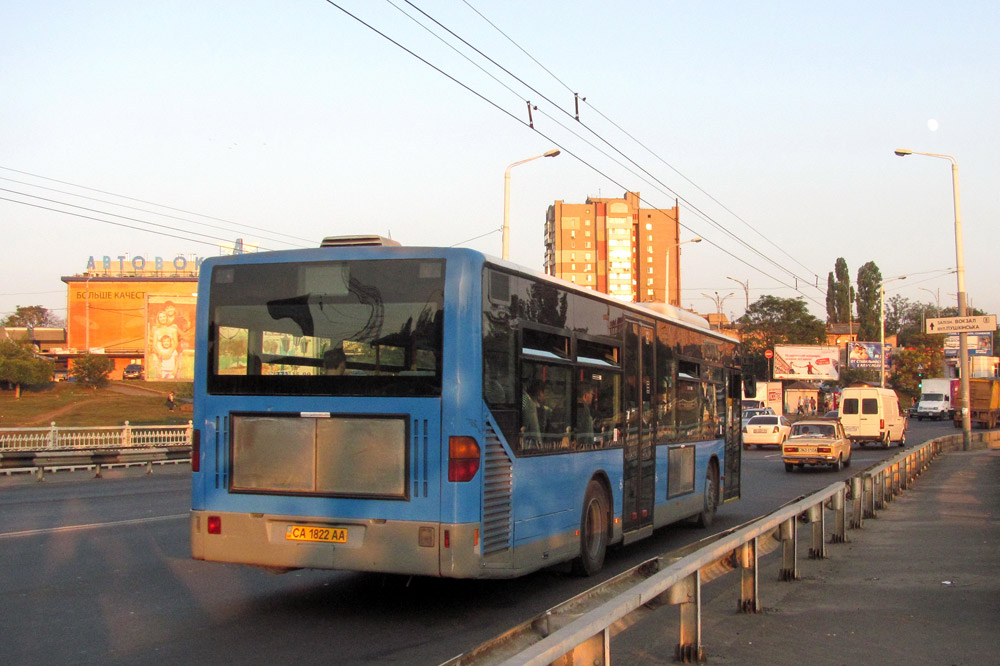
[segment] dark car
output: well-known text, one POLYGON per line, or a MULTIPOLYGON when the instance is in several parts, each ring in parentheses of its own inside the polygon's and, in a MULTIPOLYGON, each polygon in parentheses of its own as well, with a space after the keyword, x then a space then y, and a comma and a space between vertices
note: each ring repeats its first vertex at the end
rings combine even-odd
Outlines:
POLYGON ((136 379, 140 380, 144 379, 144 370, 142 365, 138 364, 128 364, 124 370, 122 376, 123 379, 136 379))

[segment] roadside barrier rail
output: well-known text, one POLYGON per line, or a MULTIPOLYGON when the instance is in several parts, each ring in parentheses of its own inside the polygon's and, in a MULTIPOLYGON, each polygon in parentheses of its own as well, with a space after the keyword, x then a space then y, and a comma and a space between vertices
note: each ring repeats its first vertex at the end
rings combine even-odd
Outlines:
POLYGON ((848 542, 847 528, 857 529, 911 484, 943 450, 946 437, 910 448, 847 479, 785 505, 769 515, 665 556, 654 558, 570 600, 468 652, 445 662, 442 666, 478 666, 488 664, 543 666, 554 663, 561 666, 610 665, 610 638, 638 621, 638 616, 671 605, 679 608, 679 637, 675 647, 675 660, 684 662, 701 661, 705 658, 701 637, 701 586, 733 570, 740 569, 738 610, 753 614, 762 610, 759 573, 760 557, 780 548, 781 552, 778 580, 791 581, 799 578, 799 522, 810 524, 808 557, 815 560, 827 557, 827 512, 833 513, 828 543, 848 542))
POLYGON ((33 473, 42 482, 46 471, 94 469, 96 478, 102 478, 102 469, 145 465, 147 473, 152 473, 152 465, 179 464, 190 462, 193 425, 191 421, 184 425, 166 425, 132 426, 127 421, 121 426, 93 427, 57 427, 54 421, 48 428, 0 428, 0 474, 33 473))
POLYGON ((58 427, 54 421, 49 427, 27 428, 0 428, 0 452, 19 451, 90 449, 162 446, 191 446, 193 425, 191 421, 184 425, 163 425, 133 426, 127 421, 121 426, 85 427, 58 427))

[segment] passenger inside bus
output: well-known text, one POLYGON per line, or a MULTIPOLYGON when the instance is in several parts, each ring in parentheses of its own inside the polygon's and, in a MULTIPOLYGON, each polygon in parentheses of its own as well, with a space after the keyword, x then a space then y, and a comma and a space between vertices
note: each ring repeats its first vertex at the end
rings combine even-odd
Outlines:
POLYGON ((594 388, 589 384, 580 384, 579 389, 579 395, 580 399, 577 406, 576 429, 578 446, 582 448, 593 448, 595 443, 594 434, 594 421, 593 417, 592 406, 594 395, 594 388))
POLYGON ((342 349, 338 348, 334 348, 326 351, 323 358, 323 363, 325 374, 330 375, 341 375, 345 374, 346 368, 346 357, 342 349))
POLYGON ((522 440, 522 449, 526 450, 540 448, 541 435, 545 430, 546 421, 545 398, 545 383, 540 380, 532 380, 528 385, 526 392, 522 396, 522 426, 521 430, 522 440))

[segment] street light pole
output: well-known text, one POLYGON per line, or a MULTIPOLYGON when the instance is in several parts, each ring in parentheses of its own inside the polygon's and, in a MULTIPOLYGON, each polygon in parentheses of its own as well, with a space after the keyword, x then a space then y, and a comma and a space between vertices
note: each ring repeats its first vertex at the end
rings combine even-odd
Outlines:
POLYGON ((510 188, 510 172, 513 167, 544 157, 554 157, 559 155, 561 151, 556 148, 539 155, 515 162, 507 166, 505 172, 504 195, 504 214, 502 232, 502 258, 505 260, 509 259, 509 210, 510 188))
POLYGON ((884 388, 885 370, 885 333, 884 310, 884 306, 885 284, 897 280, 904 280, 907 276, 899 276, 882 281, 879 286, 880 298, 880 386, 884 388))
POLYGON ((745 309, 748 310, 749 308, 749 282, 748 278, 745 282, 730 276, 727 276, 727 280, 728 279, 735 281, 743 287, 745 293, 746 299, 746 304, 745 309))
MULTIPOLYGON (((920 155, 949 160, 952 166, 952 171, 957 271, 957 283, 958 317, 967 317, 964 258, 960 208, 958 167, 956 159, 951 155, 911 151, 907 149, 898 149, 894 151, 897 156, 920 155)), ((969 450, 971 446, 971 430, 969 366, 968 340, 966 332, 960 332, 960 357, 961 405, 963 436, 963 450, 969 450)))
POLYGON ((680 272, 679 268, 680 262, 680 246, 687 243, 701 243, 702 237, 695 237, 687 240, 678 242, 667 248, 665 260, 664 290, 665 294, 665 301, 667 304, 674 305, 671 301, 670 288, 670 276, 671 272, 670 259, 671 250, 676 248, 677 254, 677 261, 676 261, 678 276, 677 284, 678 290, 678 299, 676 305, 680 306, 680 272))

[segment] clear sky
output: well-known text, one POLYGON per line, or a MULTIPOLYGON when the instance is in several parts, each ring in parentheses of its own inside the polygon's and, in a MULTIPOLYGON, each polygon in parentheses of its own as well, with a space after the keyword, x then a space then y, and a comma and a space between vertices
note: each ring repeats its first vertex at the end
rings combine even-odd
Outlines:
POLYGON ((559 147, 563 155, 518 166, 511 173, 511 259, 541 269, 545 210, 555 199, 579 204, 589 196, 617 197, 638 190, 648 207, 681 206, 682 239, 704 237, 682 249, 682 306, 714 312, 716 292, 730 318, 743 314, 746 281, 751 302, 764 294, 805 297, 814 315, 825 317, 825 282, 838 257, 845 257, 853 279, 864 262, 875 261, 885 277, 910 276, 887 286, 887 295, 953 306, 957 289, 951 163, 941 159, 893 156, 894 148, 953 155, 959 161, 967 293, 972 306, 1000 313, 1000 4, 993 0, 808 3, 687 0, 596 2, 585 0, 345 0, 335 4, 322 0, 274 1, 8 0, 0 4, 0 213, 4 237, 0 272, 0 314, 37 303, 65 315, 66 289, 59 277, 84 271, 89 257, 216 255, 218 239, 242 238, 272 249, 313 246, 325 235, 380 232, 409 245, 462 245, 500 255, 504 172, 508 164, 559 147), (573 92, 583 97, 576 122, 573 92))

